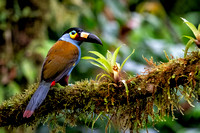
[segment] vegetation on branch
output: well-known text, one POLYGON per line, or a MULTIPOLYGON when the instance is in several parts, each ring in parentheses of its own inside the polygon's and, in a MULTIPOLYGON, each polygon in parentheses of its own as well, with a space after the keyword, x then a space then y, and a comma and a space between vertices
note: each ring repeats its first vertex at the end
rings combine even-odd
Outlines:
MULTIPOLYGON (((195 98, 197 99, 200 92, 199 88, 200 72, 200 58, 197 52, 193 52, 185 58, 169 59, 169 62, 157 65, 152 61, 154 60, 146 61, 153 66, 146 70, 144 74, 133 77, 129 77, 126 83, 129 90, 129 95, 126 94, 126 90, 122 82, 115 83, 110 80, 105 78, 99 82, 91 80, 86 80, 74 83, 76 84, 62 88, 53 87, 49 92, 47 97, 41 107, 36 110, 33 116, 28 119, 22 117, 24 111, 27 104, 38 85, 37 83, 28 88, 25 93, 19 94, 4 102, 0 107, 0 127, 18 127, 24 125, 28 126, 34 125, 40 121, 49 123, 53 122, 55 128, 56 127, 60 124, 55 121, 60 117, 65 120, 65 124, 75 125, 78 119, 90 117, 96 117, 91 114, 98 114, 97 118, 108 116, 108 125, 112 123, 119 126, 123 130, 129 129, 134 130, 132 129, 138 130, 144 127, 148 124, 154 124, 165 119, 163 118, 171 113, 174 119, 174 111, 177 110, 182 111, 179 101, 183 98, 192 106, 192 102, 195 98), (152 121, 147 118, 151 117, 152 121)), ((85 125, 90 124, 86 120, 85 125)), ((64 125, 62 129, 66 129, 64 125)), ((56 128, 58 130, 61 128, 56 128)))
MULTIPOLYGON (((55 132, 59 130, 70 133, 71 129, 77 132, 88 132, 83 130, 95 129, 95 131, 102 132, 107 131, 111 133, 115 132, 111 126, 126 129, 139 129, 148 125, 148 129, 153 130, 152 125, 161 132, 188 132, 192 129, 198 130, 200 115, 198 103, 192 101, 197 98, 200 93, 199 88, 199 58, 200 52, 188 53, 188 49, 193 50, 200 45, 200 26, 198 26, 200 12, 195 12, 199 10, 200 1, 196 0, 189 2, 186 0, 181 1, 175 0, 169 7, 169 2, 165 1, 135 1, 109 0, 105 1, 83 0, 42 0, 38 1, 34 0, 29 0, 22 2, 22 0, 2 0, 0 3, 0 38, 1 42, 0 65, 0 132, 31 132, 31 129, 36 129, 32 132, 43 132, 46 128, 51 132, 55 132), (91 65, 85 60, 80 62, 73 71, 70 82, 79 81, 72 86, 67 86, 64 88, 57 86, 51 89, 47 98, 40 108, 38 108, 32 117, 28 119, 24 119, 22 115, 31 97, 38 85, 37 81, 39 77, 42 64, 47 53, 50 48, 67 28, 76 26, 80 27, 98 35, 101 39, 103 43, 103 48, 96 45, 85 45, 81 48, 83 56, 90 55, 87 50, 93 50, 105 55, 107 49, 113 52, 118 45, 127 44, 123 49, 121 48, 117 60, 121 64, 126 57, 130 54, 132 49, 136 49, 134 56, 129 59, 126 65, 126 72, 115 73, 119 78, 115 77, 111 67, 111 74, 107 72, 98 74, 100 70, 95 66, 91 65), (147 63, 152 66, 142 74, 134 76, 134 74, 140 72, 147 63), (163 50, 164 48, 168 54, 180 59, 171 59, 165 54, 167 59, 164 57, 163 50), (184 45, 186 44, 184 58, 179 58, 184 45), (90 77, 95 78, 99 80, 80 80, 90 77), (178 119, 171 122, 171 116, 175 117, 178 119), (181 116, 182 106, 184 109, 184 116, 181 116), (195 105, 195 108, 189 108, 187 102, 192 106, 195 105), (149 59, 144 58, 146 62, 142 59, 142 54, 149 59), (180 16, 188 19, 181 21, 180 16), (179 103, 180 98, 187 100, 179 103), (187 38, 180 38, 183 34, 187 38), (166 63, 156 64, 161 61, 166 63), (149 60, 150 56, 155 60, 149 60)), ((97 59, 100 57, 90 54, 97 59)), ((95 60, 89 60, 97 63, 95 60)))
POLYGON ((116 61, 118 53, 121 47, 119 47, 114 51, 113 56, 110 51, 107 51, 106 56, 105 58, 101 53, 100 53, 96 51, 90 51, 88 52, 92 53, 98 57, 99 58, 96 58, 88 56, 82 57, 82 59, 90 60, 94 60, 92 61, 90 61, 90 63, 104 70, 107 74, 101 74, 101 72, 98 76, 97 74, 97 79, 100 75, 101 77, 99 79, 99 80, 105 76, 112 80, 112 81, 117 82, 123 79, 120 78, 120 74, 124 65, 126 62, 134 52, 136 50, 133 50, 131 54, 125 59, 121 65, 117 62, 116 61))
POLYGON ((183 18, 181 18, 184 22, 190 29, 193 33, 195 37, 196 38, 194 38, 190 36, 183 36, 185 37, 189 39, 191 39, 187 42, 185 50, 184 57, 187 55, 187 52, 192 43, 195 43, 198 48, 200 48, 200 24, 198 25, 198 29, 191 23, 185 19, 183 18))

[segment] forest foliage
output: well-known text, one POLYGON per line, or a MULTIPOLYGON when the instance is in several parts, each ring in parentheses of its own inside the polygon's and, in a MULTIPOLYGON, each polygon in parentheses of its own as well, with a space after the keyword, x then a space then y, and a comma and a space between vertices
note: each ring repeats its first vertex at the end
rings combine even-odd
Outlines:
MULTIPOLYGON (((121 45, 116 61, 123 64, 123 60, 135 49, 134 53, 126 62, 123 68, 122 72, 126 72, 124 78, 136 77, 146 70, 149 70, 149 66, 161 64, 165 68, 169 68, 160 62, 173 62, 173 60, 177 60, 185 54, 182 50, 189 45, 189 57, 197 55, 199 53, 190 53, 191 51, 195 51, 199 39, 196 35, 198 28, 200 17, 198 4, 200 4, 198 0, 191 2, 186 0, 166 1, 162 0, 158 1, 144 1, 118 0, 114 1, 110 0, 99 1, 91 0, 62 0, 58 1, 44 0, 37 1, 33 0, 24 1, 20 0, 2 0, 0 3, 0 43, 0 48, 3 50, 0 54, 0 103, 17 94, 25 93, 27 88, 33 84, 38 82, 42 63, 50 47, 54 44, 64 31, 70 27, 78 26, 99 36, 103 42, 103 47, 91 44, 83 44, 81 48, 82 50, 82 57, 92 55, 87 51, 97 51, 103 55, 106 55, 108 49, 112 53, 121 45), (187 27, 180 17, 185 18, 196 27, 196 32, 190 30, 191 26, 187 27), (188 38, 182 37, 185 35, 190 36, 188 43, 188 38), (164 55, 163 49, 166 51, 164 55)), ((200 114, 198 110, 199 105, 194 102, 195 108, 191 108, 187 102, 180 100, 180 104, 183 109, 184 116, 178 112, 174 112, 174 116, 169 113, 168 117, 178 117, 176 121, 167 120, 167 122, 156 124, 155 128, 161 131, 167 127, 170 132, 176 132, 177 130, 174 125, 181 131, 186 128, 193 127, 197 127, 197 131, 199 130, 198 121, 200 114)), ((70 83, 75 83, 75 81, 80 81, 84 79, 95 79, 97 75, 103 71, 90 64, 87 60, 82 59, 71 75, 70 79, 70 83)), ((107 126, 102 127, 99 118, 93 125, 96 129, 104 132, 107 126)), ((198 72, 194 69, 192 75, 188 75, 190 79, 191 76, 198 77, 198 72)), ((101 117, 95 114, 88 119, 92 120, 101 117)), ((1 128, 0 131, 6 132, 12 130, 7 128, 1 128)), ((68 127, 66 130, 74 130, 78 131, 82 128, 77 129, 68 127)), ((170 78, 172 79, 177 78, 177 73, 170 78)), ((76 124, 79 126, 83 124, 81 120, 76 124)), ((169 118, 163 117, 163 121, 169 118)), ((198 86, 197 78, 195 82, 198 86)), ((58 120, 62 123, 64 120, 58 120)), ((108 99, 104 99, 104 103, 108 99)), ((110 129, 112 133, 114 129, 110 129)), ((34 91, 34 88, 29 94, 34 91)), ((127 97, 127 92, 124 93, 127 97)), ((38 130, 41 125, 38 125, 38 130)), ((122 86, 127 85, 123 83, 122 86)), ((23 112, 22 107, 20 110, 23 112)), ((150 88, 152 87, 150 83, 150 88)))

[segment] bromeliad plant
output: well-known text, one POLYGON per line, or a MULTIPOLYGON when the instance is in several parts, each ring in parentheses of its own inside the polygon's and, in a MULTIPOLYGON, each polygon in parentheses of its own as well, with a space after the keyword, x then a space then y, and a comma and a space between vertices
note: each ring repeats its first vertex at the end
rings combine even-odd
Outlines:
MULTIPOLYGON (((110 51, 107 51, 106 56, 105 58, 103 55, 96 51, 88 51, 91 53, 97 56, 99 58, 96 58, 89 56, 82 57, 82 59, 91 60, 90 63, 104 70, 107 73, 101 74, 101 77, 100 76, 99 81, 102 77, 107 77, 115 82, 119 82, 117 81, 121 80, 120 77, 120 73, 123 67, 126 62, 134 52, 136 50, 133 50, 131 54, 125 59, 121 65, 118 63, 116 61, 117 56, 119 51, 121 47, 119 47, 114 51, 113 55, 110 51)), ((100 75, 97 75, 98 78, 100 75)))
POLYGON ((200 47, 200 24, 198 25, 198 29, 191 23, 185 19, 183 18, 181 18, 184 22, 190 29, 190 31, 191 29, 195 37, 196 38, 194 38, 190 36, 183 36, 190 39, 187 43, 186 46, 184 54, 184 58, 185 56, 186 58, 187 52, 192 43, 195 43, 199 49, 200 47))

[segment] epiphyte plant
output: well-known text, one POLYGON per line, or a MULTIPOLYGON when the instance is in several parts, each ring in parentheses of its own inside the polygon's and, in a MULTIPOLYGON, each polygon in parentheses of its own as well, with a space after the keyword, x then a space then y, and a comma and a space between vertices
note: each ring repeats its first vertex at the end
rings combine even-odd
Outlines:
POLYGON ((198 25, 198 29, 190 22, 183 18, 181 18, 184 22, 190 29, 193 33, 195 37, 196 38, 189 36, 183 36, 190 39, 189 40, 188 42, 187 42, 184 54, 184 58, 185 56, 186 58, 187 52, 192 43, 195 43, 199 49, 200 47, 200 24, 198 25))
MULTIPOLYGON (((129 56, 123 61, 121 65, 117 62, 116 63, 117 56, 121 47, 121 46, 119 47, 115 50, 113 54, 108 50, 106 54, 106 57, 105 57, 100 53, 96 51, 88 51, 91 53, 97 56, 97 58, 96 58, 89 56, 82 57, 82 59, 91 60, 90 63, 104 70, 107 73, 101 74, 101 76, 99 79, 101 79, 103 77, 107 77, 112 80, 112 81, 117 82, 123 79, 120 78, 120 74, 123 67, 126 62, 134 52, 135 51, 133 48, 133 50, 129 56)), ((98 78, 100 75, 97 75, 98 78)))

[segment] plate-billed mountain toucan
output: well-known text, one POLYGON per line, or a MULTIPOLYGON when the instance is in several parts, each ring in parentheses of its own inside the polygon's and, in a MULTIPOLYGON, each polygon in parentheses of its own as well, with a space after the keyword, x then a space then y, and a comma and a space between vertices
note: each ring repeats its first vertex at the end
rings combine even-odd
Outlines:
POLYGON ((81 51, 80 46, 82 42, 89 42, 103 45, 102 44, 101 40, 95 35, 91 33, 85 32, 83 29, 79 28, 71 28, 64 32, 64 33, 58 41, 52 46, 47 55, 42 67, 41 76, 41 80, 39 86, 36 91, 33 95, 29 102, 23 115, 23 117, 29 118, 34 112, 34 110, 38 108, 42 103, 46 97, 48 92, 51 87, 55 85, 55 83, 59 83, 64 86, 64 85, 68 85, 68 80, 69 76, 73 69, 78 63, 80 59, 81 55, 81 51))

